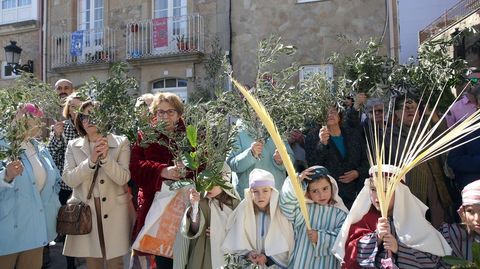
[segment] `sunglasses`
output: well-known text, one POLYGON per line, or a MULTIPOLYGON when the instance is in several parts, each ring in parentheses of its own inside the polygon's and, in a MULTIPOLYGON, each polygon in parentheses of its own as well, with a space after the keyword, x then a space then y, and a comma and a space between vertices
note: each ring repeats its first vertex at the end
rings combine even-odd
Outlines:
POLYGON ((85 114, 79 114, 79 118, 81 122, 82 120, 82 122, 86 120, 87 121, 89 121, 90 117, 89 115, 85 114))

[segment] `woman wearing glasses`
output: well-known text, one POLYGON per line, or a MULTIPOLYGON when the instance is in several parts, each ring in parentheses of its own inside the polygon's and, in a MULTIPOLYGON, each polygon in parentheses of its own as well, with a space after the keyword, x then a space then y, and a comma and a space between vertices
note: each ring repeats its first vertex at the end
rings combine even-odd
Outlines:
POLYGON ((67 147, 63 177, 64 182, 73 189, 73 194, 68 203, 84 202, 88 204, 92 212, 92 230, 89 234, 81 235, 67 235, 64 246, 63 255, 77 257, 86 257, 87 268, 114 268, 123 269, 123 261, 122 256, 128 253, 130 244, 131 218, 129 213, 132 205, 128 191, 127 184, 130 178, 129 166, 130 152, 129 141, 125 137, 110 134, 103 138, 97 128, 90 120, 89 114, 96 104, 91 101, 87 101, 82 104, 75 120, 75 125, 81 137, 70 141, 67 147), (93 185, 92 198, 87 199, 96 169, 99 173, 93 185))
MULTIPOLYGON (((158 142, 145 144, 142 140, 142 133, 140 132, 138 141, 132 148, 132 155, 130 163, 130 170, 132 174, 132 178, 139 188, 138 195, 138 206, 136 222, 133 231, 133 239, 135 239, 144 225, 147 214, 152 204, 157 191, 165 192, 169 189, 166 183, 181 179, 183 167, 177 165, 174 161, 174 153, 164 144, 172 144, 176 143, 163 133, 158 135, 158 142)), ((165 133, 175 136, 182 136, 185 132, 185 126, 182 117, 184 111, 184 107, 180 98, 176 95, 172 93, 160 93, 155 96, 151 109, 155 121, 163 122, 165 125, 165 133)), ((173 268, 173 259, 167 257, 155 256, 155 260, 158 268, 173 268)), ((150 255, 148 254, 135 252, 139 255, 150 255)))

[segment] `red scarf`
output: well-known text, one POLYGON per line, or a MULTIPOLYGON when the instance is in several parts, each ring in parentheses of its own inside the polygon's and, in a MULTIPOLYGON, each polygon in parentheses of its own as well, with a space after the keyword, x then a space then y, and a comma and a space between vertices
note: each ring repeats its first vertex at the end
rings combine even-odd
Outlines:
POLYGON ((346 241, 344 262, 342 265, 342 269, 361 269, 357 261, 357 254, 358 250, 357 245, 358 241, 363 237, 368 234, 375 232, 378 219, 382 216, 379 211, 372 205, 368 213, 364 215, 362 219, 358 222, 350 226, 349 233, 346 241))

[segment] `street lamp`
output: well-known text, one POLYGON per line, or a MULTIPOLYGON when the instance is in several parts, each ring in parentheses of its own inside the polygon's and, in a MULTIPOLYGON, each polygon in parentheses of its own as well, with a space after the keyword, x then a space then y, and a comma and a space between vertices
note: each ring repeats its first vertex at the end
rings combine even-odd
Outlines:
POLYGON ((33 61, 28 59, 27 64, 23 65, 19 65, 19 62, 22 49, 16 45, 17 41, 10 41, 10 44, 4 47, 7 64, 12 67, 12 72, 16 74, 18 74, 22 71, 30 73, 33 73, 33 61))

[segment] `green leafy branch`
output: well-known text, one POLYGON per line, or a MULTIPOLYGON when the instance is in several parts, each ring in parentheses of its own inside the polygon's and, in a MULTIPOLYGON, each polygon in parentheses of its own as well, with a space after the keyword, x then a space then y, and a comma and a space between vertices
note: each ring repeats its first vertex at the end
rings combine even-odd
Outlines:
POLYGON ((38 118, 33 118, 26 114, 21 117, 17 116, 17 112, 22 109, 24 104, 29 103, 37 105, 43 112, 45 117, 60 120, 60 100, 57 94, 51 88, 48 84, 44 83, 27 73, 23 73, 13 86, 0 89, 0 111, 2 111, 0 118, 0 137, 8 142, 9 145, 0 149, 0 158, 3 159, 15 160, 19 158, 20 154, 22 153, 21 144, 25 139, 28 139, 29 131, 28 119, 35 120, 40 127, 42 124, 38 118))
POLYGON ((98 103, 91 113, 92 122, 97 126, 99 133, 105 136, 109 133, 113 133, 126 135, 129 140, 134 141, 136 138, 136 120, 134 109, 134 99, 131 93, 137 93, 139 88, 137 80, 126 73, 127 65, 124 63, 114 63, 111 68, 109 76, 106 81, 101 81, 93 77, 91 81, 87 82, 85 86, 80 89, 80 92, 98 103))

